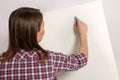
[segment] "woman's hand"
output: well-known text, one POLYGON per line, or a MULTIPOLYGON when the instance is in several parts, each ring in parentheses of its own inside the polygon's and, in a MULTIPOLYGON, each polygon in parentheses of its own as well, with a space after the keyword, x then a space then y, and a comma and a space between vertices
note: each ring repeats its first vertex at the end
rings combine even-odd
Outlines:
POLYGON ((78 31, 79 35, 86 35, 88 31, 88 29, 87 24, 83 22, 79 19, 77 17, 75 24, 76 24, 76 28, 78 31))

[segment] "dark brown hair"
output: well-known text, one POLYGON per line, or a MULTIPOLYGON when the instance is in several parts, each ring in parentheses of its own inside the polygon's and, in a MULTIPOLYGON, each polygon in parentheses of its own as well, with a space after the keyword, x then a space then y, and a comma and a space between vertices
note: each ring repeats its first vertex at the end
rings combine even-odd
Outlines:
POLYGON ((43 55, 44 58, 42 59, 46 58, 47 56, 47 51, 45 50, 41 47, 40 46, 37 41, 37 34, 39 30, 40 32, 40 27, 42 23, 43 19, 43 16, 39 9, 32 8, 26 7, 21 7, 23 8, 19 8, 12 12, 9 18, 9 44, 8 49, 7 51, 3 53, 1 62, 4 62, 8 60, 13 58, 15 56, 16 52, 20 50, 21 49, 28 50, 32 50, 36 52, 37 52, 37 53, 39 57, 39 59, 41 59, 40 55, 38 51, 42 51, 43 55))

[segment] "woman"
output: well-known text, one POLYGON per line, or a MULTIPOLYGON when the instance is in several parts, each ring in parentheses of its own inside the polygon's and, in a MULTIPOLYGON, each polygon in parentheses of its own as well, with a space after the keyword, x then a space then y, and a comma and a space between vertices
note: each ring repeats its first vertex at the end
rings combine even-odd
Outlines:
POLYGON ((79 69, 87 64, 88 53, 87 36, 87 25, 78 19, 76 21, 76 28, 77 28, 80 40, 80 46, 79 53, 77 54, 66 55, 62 53, 59 53, 43 49, 38 43, 39 42, 42 40, 44 33, 44 23, 42 13, 37 9, 25 7, 21 7, 23 8, 19 8, 12 12, 9 19, 9 43, 8 50, 1 55, 0 60, 0 80, 43 80, 57 80, 57 76, 56 78, 57 73, 61 72, 70 71, 74 71, 79 69))

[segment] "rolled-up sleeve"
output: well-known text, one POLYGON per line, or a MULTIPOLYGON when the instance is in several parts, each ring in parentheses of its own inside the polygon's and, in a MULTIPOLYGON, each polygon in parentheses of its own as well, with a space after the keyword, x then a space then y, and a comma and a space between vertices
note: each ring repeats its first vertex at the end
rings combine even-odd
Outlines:
POLYGON ((73 71, 77 70, 81 68, 87 64, 87 58, 85 54, 81 53, 74 54, 68 55, 67 55, 60 53, 54 53, 53 57, 53 61, 54 67, 55 72, 62 72, 69 71, 73 71))

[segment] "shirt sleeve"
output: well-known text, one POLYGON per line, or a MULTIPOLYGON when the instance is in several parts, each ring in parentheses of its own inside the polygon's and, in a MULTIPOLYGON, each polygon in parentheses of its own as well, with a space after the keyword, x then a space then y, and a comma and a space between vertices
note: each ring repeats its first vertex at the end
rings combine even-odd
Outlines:
POLYGON ((67 55, 60 53, 54 53, 53 56, 53 60, 54 68, 55 72, 62 72, 69 71, 73 71, 77 70, 81 68, 87 64, 87 58, 85 54, 81 53, 74 54, 68 55, 67 55))

